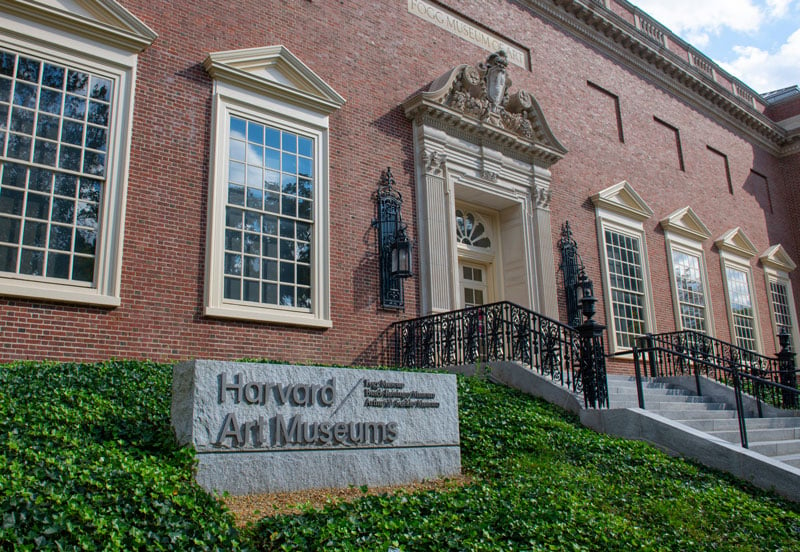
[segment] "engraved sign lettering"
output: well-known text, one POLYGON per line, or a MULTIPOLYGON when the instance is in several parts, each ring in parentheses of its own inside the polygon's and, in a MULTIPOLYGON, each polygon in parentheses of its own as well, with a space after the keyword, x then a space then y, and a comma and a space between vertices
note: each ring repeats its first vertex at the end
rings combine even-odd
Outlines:
POLYGON ((436 5, 424 0, 408 0, 408 12, 421 18, 488 51, 493 52, 504 50, 508 57, 509 62, 526 69, 530 69, 530 61, 528 52, 493 34, 479 28, 472 23, 436 5))

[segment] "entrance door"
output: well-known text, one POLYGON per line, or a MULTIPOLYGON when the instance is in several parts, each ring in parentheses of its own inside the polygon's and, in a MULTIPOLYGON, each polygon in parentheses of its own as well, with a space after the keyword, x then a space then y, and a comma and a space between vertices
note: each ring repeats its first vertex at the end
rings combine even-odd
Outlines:
POLYGON ((487 280, 487 266, 482 264, 470 263, 459 261, 460 275, 461 295, 464 308, 486 304, 489 300, 489 288, 487 280))

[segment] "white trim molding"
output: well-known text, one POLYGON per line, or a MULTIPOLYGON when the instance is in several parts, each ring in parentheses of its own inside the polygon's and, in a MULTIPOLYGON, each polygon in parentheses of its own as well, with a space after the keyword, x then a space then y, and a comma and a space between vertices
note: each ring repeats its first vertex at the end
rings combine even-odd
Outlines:
POLYGON ((713 311, 710 300, 709 286, 703 242, 711 237, 711 233, 691 208, 687 206, 674 212, 659 222, 664 231, 671 285, 676 328, 698 330, 712 336, 714 331, 713 311), (686 291, 679 289, 675 260, 676 255, 683 255, 696 260, 698 273, 697 278, 701 289, 704 317, 702 328, 686 328, 683 322, 681 293, 686 291))
POLYGON ((797 266, 780 243, 770 247, 759 256, 764 272, 767 293, 770 312, 770 318, 774 335, 777 336, 780 331, 779 317, 789 318, 789 329, 792 347, 796 352, 800 345, 800 332, 793 291, 789 274, 795 270, 797 266), (778 306, 775 300, 773 285, 784 288, 786 304, 778 306), (783 312, 779 313, 779 307, 783 312))
POLYGON ((456 201, 474 205, 497 213, 501 250, 497 251, 502 281, 497 281, 498 300, 508 300, 555 318, 558 314, 550 209, 550 167, 568 152, 553 135, 535 98, 524 90, 510 93, 511 80, 506 71, 507 63, 504 52, 497 52, 478 65, 459 65, 433 81, 428 90, 415 95, 403 104, 406 116, 413 121, 416 189, 420 265, 421 315, 450 311, 460 306, 455 214, 456 201))
MULTIPOLYGON (((42 276, 30 276, 8 272, 0 273, 0 295, 109 307, 120 306, 120 296, 125 210, 138 53, 156 40, 157 34, 118 3, 111 0, 17 0, 0 2, 0 49, 22 56, 91 75, 95 78, 110 81, 111 92, 109 97, 110 115, 107 122, 108 135, 104 171, 95 240, 93 278, 92 282, 77 282, 67 279, 42 276)), ((1 157, 4 164, 17 161, 11 158, 1 157)), ((21 165, 29 167, 35 166, 23 158, 21 165)), ((52 171, 58 174, 60 169, 53 166, 52 171)), ((36 165, 46 170, 48 165, 36 165)))
POLYGON ((642 319, 632 319, 633 325, 641 324, 641 334, 656 332, 656 324, 653 306, 653 298, 646 241, 643 222, 652 216, 653 212, 628 182, 623 181, 599 192, 591 197, 596 213, 597 235, 606 311, 606 322, 609 327, 609 345, 612 352, 621 352, 629 349, 632 344, 620 342, 631 332, 618 326, 615 308, 614 293, 620 287, 612 285, 606 237, 606 231, 626 239, 638 241, 638 258, 642 289, 635 292, 642 298, 642 319))
POLYGON ((741 290, 735 289, 729 279, 728 270, 737 271, 745 274, 748 298, 752 312, 750 316, 752 323, 753 340, 755 352, 763 352, 758 311, 752 269, 750 261, 757 253, 756 248, 740 227, 736 227, 721 235, 714 242, 720 253, 721 268, 726 300, 726 309, 732 342, 740 346, 745 346, 737 336, 735 317, 732 305, 732 300, 737 293, 741 294, 741 290))
MULTIPOLYGON (((343 105, 345 100, 282 45, 261 48, 211 53, 203 64, 214 79, 212 135, 210 161, 205 307, 204 313, 208 316, 320 328, 331 328, 330 288, 329 157, 329 114, 343 105), (313 197, 310 231, 310 307, 249 301, 226 298, 224 292, 226 213, 228 200, 230 129, 231 117, 305 138, 312 143, 313 197)), ((295 223, 291 217, 285 220, 295 223)))

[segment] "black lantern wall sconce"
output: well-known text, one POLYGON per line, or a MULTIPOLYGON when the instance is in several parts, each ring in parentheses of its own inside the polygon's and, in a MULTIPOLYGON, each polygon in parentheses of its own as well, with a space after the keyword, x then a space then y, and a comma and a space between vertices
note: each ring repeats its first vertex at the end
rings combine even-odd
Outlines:
POLYGON ((407 225, 402 221, 401 208, 403 202, 401 194, 395 189, 395 181, 391 173, 391 169, 387 168, 382 174, 377 194, 377 218, 373 220, 372 226, 377 228, 378 232, 379 261, 381 296, 381 307, 389 309, 404 309, 403 279, 413 276, 412 261, 412 244, 406 233, 407 225))

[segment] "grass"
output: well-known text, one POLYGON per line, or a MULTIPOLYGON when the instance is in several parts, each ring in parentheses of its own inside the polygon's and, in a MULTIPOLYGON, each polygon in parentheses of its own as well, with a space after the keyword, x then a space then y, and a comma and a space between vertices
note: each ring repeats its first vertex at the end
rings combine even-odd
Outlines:
POLYGON ((239 531, 221 503, 200 490, 192 481, 192 453, 173 444, 169 423, 171 366, 142 362, 108 362, 94 365, 29 363, 0 366, 0 549, 21 550, 60 549, 69 550, 387 550, 391 547, 406 551, 435 550, 800 550, 800 507, 720 473, 663 454, 645 444, 598 435, 580 426, 576 419, 555 407, 478 378, 459 378, 459 401, 463 467, 472 477, 470 484, 446 490, 371 496, 264 519, 239 531))

